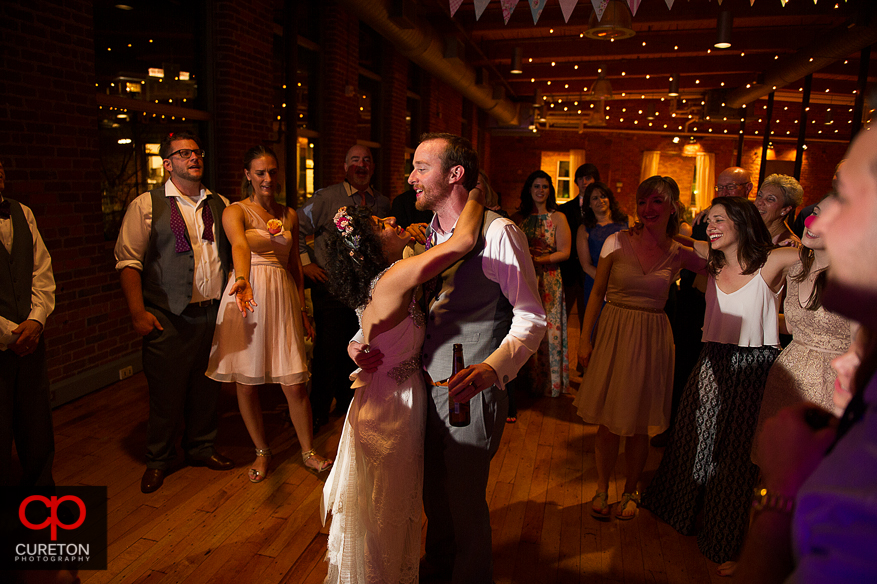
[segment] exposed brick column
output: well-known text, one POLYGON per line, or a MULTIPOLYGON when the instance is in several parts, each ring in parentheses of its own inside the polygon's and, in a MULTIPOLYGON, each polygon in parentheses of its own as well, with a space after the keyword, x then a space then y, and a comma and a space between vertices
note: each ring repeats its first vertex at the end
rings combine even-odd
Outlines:
POLYGON ((0 36, 2 43, 0 66, 0 153, 7 175, 4 195, 30 206, 52 259, 56 286, 56 308, 45 326, 50 379, 55 382, 116 358, 139 344, 118 291, 118 282, 112 254, 112 242, 104 242, 100 187, 93 22, 91 2, 71 0, 60 5, 56 2, 4 3, 0 6, 0 36))
POLYGON ((209 185, 220 193, 233 199, 239 198, 243 155, 251 147, 270 139, 274 120, 279 112, 275 110, 275 71, 282 65, 274 62, 272 14, 276 3, 269 0, 255 0, 245 3, 229 0, 218 0, 213 8, 215 23, 216 96, 215 127, 217 141, 218 175, 215 185, 209 185))
POLYGON ((392 198, 410 188, 405 181, 404 168, 404 156, 407 131, 405 118, 406 114, 408 61, 395 50, 390 43, 385 41, 383 69, 381 73, 384 109, 381 113, 382 117, 383 132, 381 155, 383 164, 383 174, 380 181, 384 194, 392 198))
POLYGON ((319 145, 319 157, 323 172, 322 184, 313 185, 317 189, 340 182, 344 177, 343 163, 348 149, 356 143, 356 122, 358 118, 358 101, 356 91, 358 84, 358 48, 359 20, 335 2, 327 2, 321 18, 321 42, 323 57, 321 66, 322 80, 322 92, 321 123, 319 145), (345 87, 353 88, 349 95, 345 94, 345 87))

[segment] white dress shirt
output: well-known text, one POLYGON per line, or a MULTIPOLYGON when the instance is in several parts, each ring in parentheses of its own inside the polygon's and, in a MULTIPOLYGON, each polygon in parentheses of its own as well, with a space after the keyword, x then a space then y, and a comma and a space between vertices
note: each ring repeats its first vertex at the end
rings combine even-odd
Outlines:
MULTIPOLYGON (((21 203, 22 209, 31 232, 33 243, 33 266, 31 308, 27 320, 35 320, 44 326, 47 318, 55 308, 55 283, 51 263, 51 258, 39 233, 35 219, 30 208, 21 203)), ((8 252, 12 254, 13 232, 13 223, 11 218, 0 218, 0 240, 8 252)), ((0 194, 0 201, 4 200, 0 194)))
MULTIPOLYGON (((514 379, 521 368, 537 350, 545 333, 547 323, 546 314, 539 295, 537 281, 526 236, 510 219, 497 218, 489 226, 485 236, 485 248, 482 257, 482 270, 488 279, 497 283, 513 308, 513 317, 509 332, 498 347, 484 362, 492 367, 497 375, 497 386, 505 390, 505 384, 514 379)), ((454 230, 442 233, 438 228, 438 218, 434 217, 431 225, 437 245, 448 240, 454 230)))
MULTIPOLYGON (((198 199, 194 201, 180 192, 171 179, 165 183, 165 195, 168 197, 177 196, 178 207, 186 225, 194 256, 194 270, 192 302, 198 302, 220 298, 226 283, 223 279, 218 247, 215 236, 213 243, 202 239, 204 228, 201 208, 206 204, 206 194, 218 196, 226 205, 230 204, 227 199, 202 187, 198 199)), ((127 266, 142 272, 144 259, 148 248, 152 225, 152 202, 150 193, 146 192, 137 197, 129 206, 124 217, 114 251, 117 260, 116 269, 120 271, 127 266)), ((221 217, 214 216, 214 236, 216 233, 216 223, 221 221, 221 217)))

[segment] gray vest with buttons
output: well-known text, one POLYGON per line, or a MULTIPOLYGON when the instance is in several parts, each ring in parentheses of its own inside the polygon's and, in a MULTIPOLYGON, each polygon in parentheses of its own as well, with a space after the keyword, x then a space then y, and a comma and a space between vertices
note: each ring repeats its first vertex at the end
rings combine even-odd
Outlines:
MULTIPOLYGON (((146 303, 178 315, 182 313, 191 301, 194 275, 194 253, 191 249, 187 252, 175 253, 175 236, 170 226, 171 200, 165 194, 165 186, 150 191, 152 206, 152 225, 148 248, 143 262, 142 281, 143 298, 146 303)), ((225 204, 217 194, 210 195, 207 202, 214 217, 215 237, 222 269, 223 282, 227 276, 230 256, 230 247, 224 232, 221 219, 225 204)), ((187 230, 185 236, 191 247, 187 230)))
POLYGON ((485 237, 490 224, 501 216, 491 211, 486 211, 480 237, 474 249, 440 275, 435 294, 426 299, 429 307, 425 341, 422 349, 424 367, 434 381, 441 381, 451 377, 453 344, 462 343, 465 363, 469 365, 483 362, 500 344, 510 330, 512 319, 512 305, 504 295, 498 283, 492 281, 485 276, 482 269, 482 259, 485 249, 485 237))
POLYGON ((10 203, 10 209, 13 232, 12 253, 8 253, 4 245, 0 244, 0 315, 16 323, 20 323, 27 319, 31 309, 34 256, 33 255, 33 236, 21 206, 18 202, 7 198, 10 203))

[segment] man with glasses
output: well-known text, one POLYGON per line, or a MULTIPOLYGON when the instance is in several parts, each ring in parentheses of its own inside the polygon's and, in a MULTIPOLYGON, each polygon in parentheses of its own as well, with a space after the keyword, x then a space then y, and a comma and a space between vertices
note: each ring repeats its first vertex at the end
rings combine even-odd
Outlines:
POLYGON ((226 283, 231 257, 230 246, 222 228, 221 216, 228 201, 201 185, 205 153, 197 136, 186 132, 168 134, 162 141, 159 151, 169 178, 164 185, 141 195, 130 204, 123 220, 115 251, 122 289, 136 330, 142 337, 142 361, 149 388, 150 407, 147 428, 147 468, 141 480, 141 492, 150 493, 160 488, 176 453, 175 442, 179 428, 184 424, 183 446, 188 464, 219 470, 231 470, 235 463, 215 451, 214 442, 217 431, 217 406, 220 384, 205 376, 220 298, 226 283))

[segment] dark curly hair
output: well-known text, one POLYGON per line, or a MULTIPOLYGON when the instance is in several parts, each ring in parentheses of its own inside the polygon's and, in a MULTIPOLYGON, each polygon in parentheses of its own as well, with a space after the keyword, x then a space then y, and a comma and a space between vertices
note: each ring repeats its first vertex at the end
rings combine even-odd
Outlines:
POLYGON ((328 286, 330 292, 342 302, 354 309, 367 303, 369 299, 371 283, 376 276, 390 265, 384 253, 381 242, 372 220, 372 214, 367 207, 348 206, 342 208, 349 217, 353 228, 352 235, 360 237, 358 245, 353 249, 348 238, 342 237, 341 232, 333 225, 329 227, 326 239, 328 286))
MULTIPOLYGON (((712 206, 719 205, 724 208, 728 219, 732 221, 737 233, 737 256, 743 270, 742 274, 752 274, 758 271, 765 263, 770 251, 774 248, 770 234, 753 202, 744 197, 729 196, 713 198, 712 206)), ((717 275, 726 262, 724 252, 714 250, 710 247, 707 267, 710 274, 717 275)))
POLYGON ((529 216, 535 209, 535 203, 532 198, 531 189, 536 179, 544 179, 548 182, 549 188, 549 195, 546 201, 546 207, 548 211, 556 211, 558 208, 556 201, 556 193, 551 176, 541 170, 536 170, 528 176, 521 191, 519 212, 525 217, 529 216))
POLYGON ((583 222, 587 229, 591 229, 597 226, 597 218, 590 205, 590 200, 594 190, 598 190, 605 195, 609 202, 610 208, 609 208, 611 220, 616 223, 628 224, 628 217, 620 208, 618 202, 609 186, 599 181, 591 183, 585 188, 583 206, 584 211, 583 218, 583 222))

